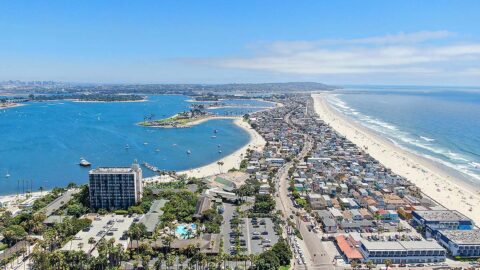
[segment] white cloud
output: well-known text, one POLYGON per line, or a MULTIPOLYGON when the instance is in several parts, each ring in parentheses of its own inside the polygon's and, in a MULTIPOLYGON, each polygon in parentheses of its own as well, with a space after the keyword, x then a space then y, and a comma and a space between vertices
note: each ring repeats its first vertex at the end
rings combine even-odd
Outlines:
POLYGON ((412 33, 402 33, 377 37, 371 37, 343 40, 295 41, 280 41, 266 44, 261 51, 248 57, 230 57, 214 59, 208 59, 205 63, 227 68, 263 71, 280 73, 314 75, 351 74, 389 74, 415 76, 452 74, 470 69, 476 70, 480 59, 480 43, 459 44, 453 42, 449 39, 455 34, 445 31, 423 31, 412 33))

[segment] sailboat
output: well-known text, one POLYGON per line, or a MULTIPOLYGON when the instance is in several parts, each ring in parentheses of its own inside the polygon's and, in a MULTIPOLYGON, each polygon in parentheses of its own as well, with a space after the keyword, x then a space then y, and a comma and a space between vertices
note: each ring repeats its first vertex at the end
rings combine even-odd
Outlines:
POLYGON ((189 150, 186 151, 187 154, 191 154, 191 151, 189 150))
POLYGON ((7 172, 5 176, 5 178, 9 178, 10 176, 9 171, 8 173, 8 169, 7 172))

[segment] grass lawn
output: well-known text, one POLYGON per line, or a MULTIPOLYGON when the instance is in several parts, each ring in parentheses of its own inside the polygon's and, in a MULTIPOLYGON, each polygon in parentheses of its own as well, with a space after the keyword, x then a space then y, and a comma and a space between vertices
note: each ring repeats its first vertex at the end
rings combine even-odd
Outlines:
POLYGON ((278 269, 281 270, 289 270, 290 269, 289 266, 282 266, 278 269))

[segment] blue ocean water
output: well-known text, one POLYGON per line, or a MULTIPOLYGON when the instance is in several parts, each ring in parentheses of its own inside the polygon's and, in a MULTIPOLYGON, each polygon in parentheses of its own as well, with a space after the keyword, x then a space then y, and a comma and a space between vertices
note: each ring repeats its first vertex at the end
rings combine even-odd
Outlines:
MULTIPOLYGON (((136 158, 140 162, 147 162, 165 170, 181 170, 193 168, 207 164, 232 153, 250 141, 248 133, 234 124, 232 120, 226 119, 209 121, 191 128, 175 129, 147 128, 135 125, 138 121, 143 121, 145 115, 154 114, 154 118, 164 118, 189 109, 190 104, 186 96, 150 96, 147 102, 125 103, 83 103, 64 101, 37 103, 29 103, 25 106, 0 111, 0 194, 9 194, 18 192, 18 187, 36 190, 41 186, 48 189, 58 186, 64 186, 70 182, 85 183, 88 179, 88 168, 83 168, 78 165, 81 156, 92 163, 92 167, 107 166, 129 166, 136 158), (215 129, 219 130, 215 139, 211 137, 215 129), (218 153, 218 144, 223 152, 218 153), (187 150, 191 151, 190 155, 185 154, 187 150), (4 177, 8 172, 9 178, 4 177), (129 149, 125 147, 128 143, 129 149)), ((251 102, 256 106, 272 106, 268 103, 259 101, 243 101, 247 106, 251 102)), ((250 107, 245 109, 237 108, 237 113, 250 112, 260 109, 250 107)), ((145 168, 144 175, 148 176, 154 174, 145 168)), ((219 115, 224 111, 218 110, 219 115)))
POLYGON ((382 86, 356 86, 354 87, 346 87, 330 97, 329 101, 336 109, 364 125, 380 133, 399 146, 441 163, 464 174, 472 182, 478 184, 480 180, 480 88, 440 87, 430 87, 420 86, 416 87, 382 86))

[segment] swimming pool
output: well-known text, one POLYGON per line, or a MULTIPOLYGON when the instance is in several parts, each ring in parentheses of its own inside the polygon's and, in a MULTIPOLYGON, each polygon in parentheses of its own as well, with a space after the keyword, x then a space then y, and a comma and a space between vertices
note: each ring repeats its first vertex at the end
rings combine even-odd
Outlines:
POLYGON ((187 239, 193 237, 193 235, 196 231, 196 224, 192 224, 194 223, 190 224, 186 224, 178 225, 175 230, 175 232, 176 236, 182 239, 187 239))

